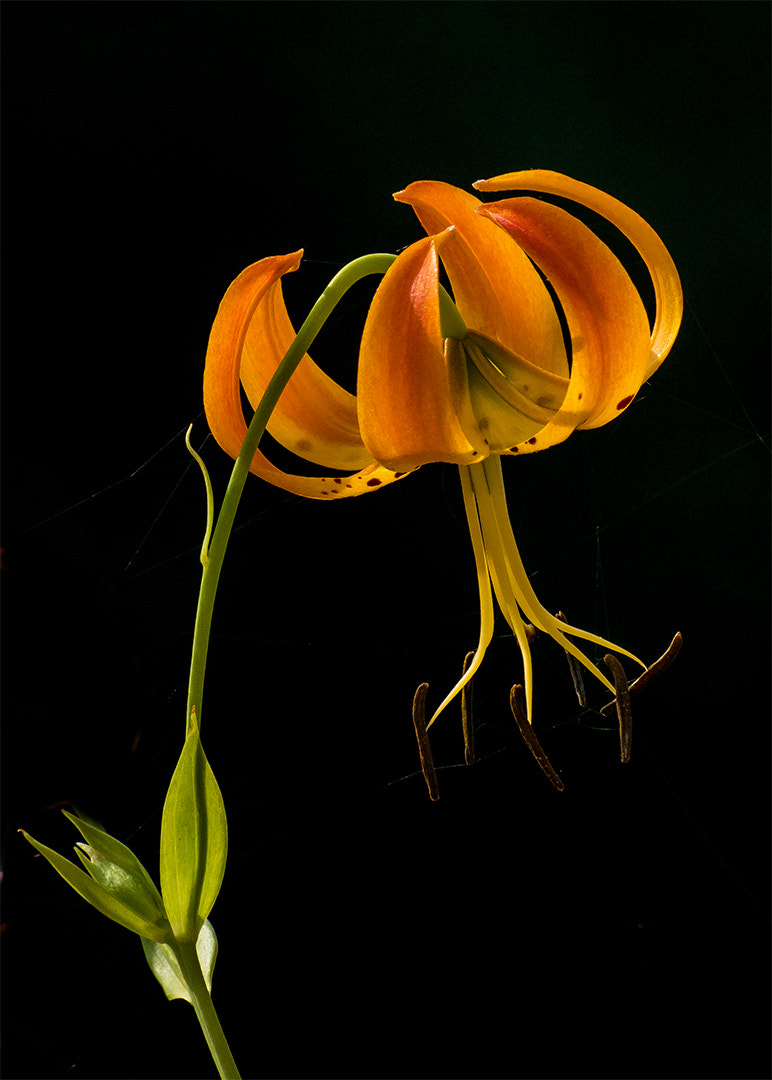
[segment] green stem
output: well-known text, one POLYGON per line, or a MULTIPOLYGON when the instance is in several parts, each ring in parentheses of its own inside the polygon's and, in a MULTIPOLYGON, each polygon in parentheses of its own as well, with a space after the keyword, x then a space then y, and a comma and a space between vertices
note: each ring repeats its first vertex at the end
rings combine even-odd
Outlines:
POLYGON ((191 993, 192 1003, 220 1077, 224 1080, 240 1080, 240 1074, 234 1060, 218 1017, 201 969, 195 943, 177 943, 175 949, 187 986, 191 993))
POLYGON ((356 259, 345 266, 330 282, 312 309, 273 376, 253 416, 239 454, 235 462, 208 550, 205 556, 195 623, 189 682, 186 718, 189 725, 193 708, 200 724, 202 712, 203 689, 213 610, 220 574, 240 499, 256 449, 277 401, 297 366, 334 308, 348 289, 364 276, 385 272, 398 256, 390 254, 373 254, 356 259))

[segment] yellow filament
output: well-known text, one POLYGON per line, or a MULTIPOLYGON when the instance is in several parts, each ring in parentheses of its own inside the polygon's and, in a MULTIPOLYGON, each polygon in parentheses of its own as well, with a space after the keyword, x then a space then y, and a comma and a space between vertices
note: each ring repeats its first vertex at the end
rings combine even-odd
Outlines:
POLYGON ((488 565, 478 511, 468 466, 459 466, 463 496, 474 554, 480 599, 481 621, 478 645, 472 660, 459 681, 448 694, 434 713, 426 726, 427 731, 445 708, 472 678, 478 669, 492 638, 494 625, 494 611, 488 565))
POLYGON ((548 634, 581 663, 613 693, 615 688, 609 680, 565 634, 571 634, 626 656, 645 668, 645 664, 635 655, 612 642, 582 629, 560 622, 542 606, 535 594, 521 560, 509 519, 499 457, 495 456, 471 468, 476 470, 474 488, 481 511, 486 548, 493 567, 501 579, 507 582, 515 600, 527 618, 539 629, 548 634), (482 498, 483 492, 487 493, 487 507, 482 498))
POLYGON ((615 686, 566 634, 572 635, 628 657, 645 669, 646 665, 632 653, 597 635, 560 621, 548 612, 539 601, 531 585, 517 547, 509 518, 499 455, 492 456, 474 465, 459 467, 464 501, 476 565, 481 613, 479 642, 471 662, 461 678, 447 695, 426 725, 427 730, 456 696, 469 682, 479 668, 493 635, 494 611, 491 585, 501 610, 517 641, 523 661, 524 687, 527 719, 532 724, 533 706, 533 667, 525 620, 550 636, 595 676, 606 688, 615 693, 615 686))

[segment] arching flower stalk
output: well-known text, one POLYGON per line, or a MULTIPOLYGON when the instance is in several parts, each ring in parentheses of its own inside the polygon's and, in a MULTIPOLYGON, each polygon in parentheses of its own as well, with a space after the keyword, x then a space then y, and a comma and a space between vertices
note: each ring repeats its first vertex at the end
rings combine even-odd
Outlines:
MULTIPOLYGON (((629 651, 553 616, 539 603, 520 558, 507 511, 500 458, 537 452, 561 443, 574 431, 600 427, 620 415, 667 356, 679 329, 682 311, 681 285, 673 261, 657 234, 640 216, 608 194, 557 173, 529 170, 475 183, 478 191, 528 191, 571 199, 608 219, 636 246, 652 277, 657 310, 651 328, 640 296, 615 254, 585 225, 558 205, 523 194, 488 204, 455 187, 439 182, 415 182, 394 197, 413 207, 427 235, 396 256, 376 255, 362 261, 361 273, 385 272, 367 315, 360 348, 356 396, 345 391, 304 354, 275 406, 267 426, 272 437, 297 456, 330 471, 323 477, 290 474, 277 468, 257 449, 250 458, 250 471, 288 492, 330 502, 379 490, 427 464, 446 461, 459 467, 480 592, 481 624, 478 646, 463 675, 423 727, 428 728, 478 671, 494 631, 494 596, 519 645, 523 663, 523 691, 513 695, 513 710, 522 727, 532 723, 534 690, 529 638, 534 627, 552 638, 615 695, 617 686, 586 655, 574 639, 585 640, 646 666, 629 651), (440 261, 450 282, 452 299, 440 284, 440 261), (567 326, 568 349, 558 308, 567 326)), ((283 300, 281 278, 299 266, 302 251, 261 260, 243 271, 226 292, 212 330, 205 369, 204 398, 208 424, 221 447, 233 457, 239 455, 247 430, 240 399, 240 382, 255 409, 296 337, 283 300)), ((430 780, 430 754, 423 767, 430 780)), ((428 755, 425 732, 418 737, 428 755)), ((535 754, 539 742, 527 735, 535 754)))

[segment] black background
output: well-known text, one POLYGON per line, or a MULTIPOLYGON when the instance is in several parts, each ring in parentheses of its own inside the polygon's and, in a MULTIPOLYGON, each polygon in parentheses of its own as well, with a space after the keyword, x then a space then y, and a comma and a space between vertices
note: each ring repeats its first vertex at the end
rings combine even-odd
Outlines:
MULTIPOLYGON (((250 261, 304 247, 307 259, 285 290, 298 322, 335 270, 360 253, 397 250, 422 235, 411 211, 389 196, 416 178, 459 184, 519 168, 554 168, 607 190, 646 216, 673 252, 688 303, 682 332, 670 358, 620 421, 536 457, 505 463, 513 522, 534 585, 545 603, 652 660, 680 628, 686 641, 679 662, 636 703, 633 762, 621 768, 615 734, 577 708, 559 649, 544 639, 536 645, 536 726, 567 790, 552 792, 513 730, 506 697, 520 664, 503 620, 475 687, 482 761, 463 769, 457 709, 449 709, 434 733, 442 800, 431 805, 417 770, 409 701, 422 680, 439 701, 479 632, 474 571, 455 469, 436 465, 377 495, 328 507, 249 481, 218 597, 204 714, 204 742, 227 803, 232 844, 226 880, 212 916, 221 943, 213 995, 244 1077, 768 1077, 768 809, 769 5, 756 3, 319 3, 4 4, 4 210, 4 1075, 9 1078, 183 1078, 215 1076, 191 1008, 164 999, 131 935, 90 910, 16 834, 19 827, 65 852, 77 838, 58 808, 76 804, 133 847, 155 875, 162 799, 183 737, 186 680, 204 516, 203 485, 181 442, 190 421, 221 495, 230 468, 201 417, 201 375, 208 331, 226 285, 250 261)), ((353 388, 357 339, 370 295, 363 285, 325 330, 314 357, 353 388)), ((641 263, 621 249, 637 281, 641 263)))

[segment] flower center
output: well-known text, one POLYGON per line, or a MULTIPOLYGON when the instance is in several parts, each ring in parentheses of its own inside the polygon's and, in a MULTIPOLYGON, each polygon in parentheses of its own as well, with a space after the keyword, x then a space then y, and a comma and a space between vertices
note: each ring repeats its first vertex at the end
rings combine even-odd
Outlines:
POLYGON ((462 426, 470 442, 475 443, 474 434, 482 435, 491 453, 500 453, 530 438, 553 420, 563 401, 568 387, 568 380, 541 368, 477 331, 469 331, 463 339, 446 338, 445 353, 454 402, 462 426))

